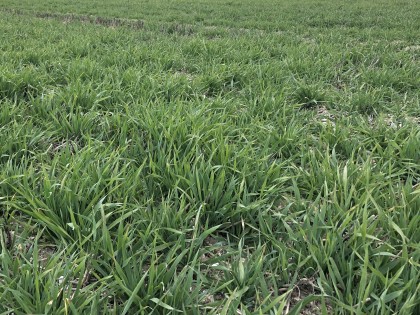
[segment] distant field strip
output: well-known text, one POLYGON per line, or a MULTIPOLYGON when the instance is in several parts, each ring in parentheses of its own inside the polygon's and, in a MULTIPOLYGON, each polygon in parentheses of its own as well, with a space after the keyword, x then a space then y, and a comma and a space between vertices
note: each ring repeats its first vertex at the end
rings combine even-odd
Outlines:
POLYGON ((67 14, 60 13, 42 12, 38 12, 9 9, 2 9, 3 12, 16 15, 47 19, 54 19, 63 21, 64 23, 77 22, 96 24, 113 27, 126 26, 136 29, 140 29, 144 27, 144 21, 140 20, 132 19, 112 18, 89 15, 67 14))

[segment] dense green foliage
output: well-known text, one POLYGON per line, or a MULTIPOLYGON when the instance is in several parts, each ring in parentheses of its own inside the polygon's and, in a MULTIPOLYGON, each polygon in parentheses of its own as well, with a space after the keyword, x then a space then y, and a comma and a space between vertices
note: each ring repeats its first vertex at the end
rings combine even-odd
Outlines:
POLYGON ((62 1, 0 1, 0 314, 283 314, 419 314, 420 206, 420 26, 416 18, 420 8, 419 1, 257 1, 137 1, 62 1))

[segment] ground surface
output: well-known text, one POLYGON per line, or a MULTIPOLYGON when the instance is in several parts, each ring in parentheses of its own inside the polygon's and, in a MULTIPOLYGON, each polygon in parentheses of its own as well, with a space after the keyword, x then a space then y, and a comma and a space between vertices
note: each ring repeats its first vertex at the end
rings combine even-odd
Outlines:
POLYGON ((283 314, 419 314, 420 206, 420 30, 418 1, 238 1, 98 1, 21 1, 1 0, 0 5, 0 260, 0 314, 283 314))

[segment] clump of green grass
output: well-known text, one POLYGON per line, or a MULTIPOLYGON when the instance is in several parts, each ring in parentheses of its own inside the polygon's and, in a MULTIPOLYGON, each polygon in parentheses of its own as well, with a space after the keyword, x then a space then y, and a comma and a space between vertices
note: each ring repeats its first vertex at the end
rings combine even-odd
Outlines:
POLYGON ((303 1, 298 11, 292 1, 277 7, 267 0, 257 6, 249 1, 216 3, 180 1, 176 6, 169 2, 143 3, 140 11, 135 1, 119 7, 57 0, 47 13, 40 2, 30 2, 36 12, 29 11, 28 2, 13 3, 3 0, 2 8, 21 9, 1 11, 0 36, 0 140, 0 313, 109 314, 415 314, 420 311, 419 286, 420 236, 418 232, 420 199, 418 55, 414 45, 418 40, 414 1, 404 5, 356 2, 344 7, 331 3, 315 5, 303 1))

